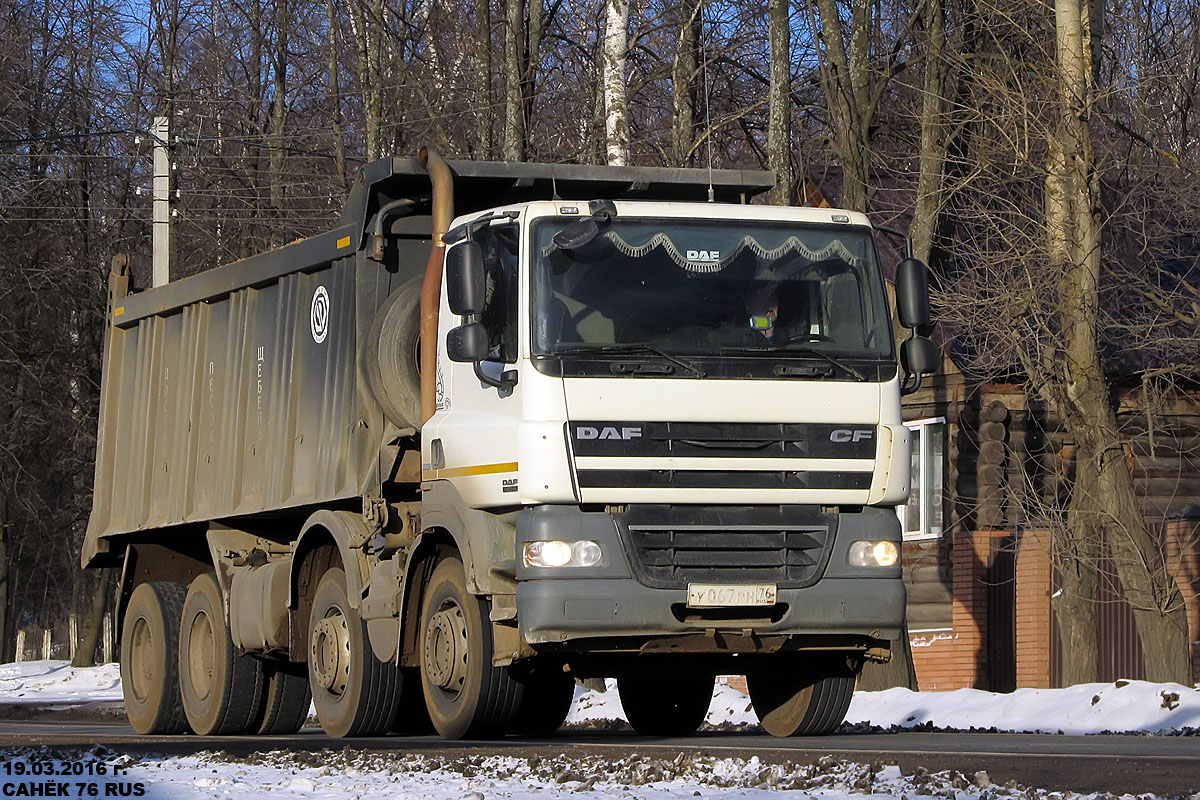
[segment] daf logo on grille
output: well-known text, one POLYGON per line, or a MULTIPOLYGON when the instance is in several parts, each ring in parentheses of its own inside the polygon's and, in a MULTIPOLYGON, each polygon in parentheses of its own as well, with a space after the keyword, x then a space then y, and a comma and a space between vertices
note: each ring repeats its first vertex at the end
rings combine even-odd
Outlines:
POLYGON ((873 429, 838 429, 831 432, 830 437, 830 441, 836 443, 855 443, 872 438, 874 431, 873 429))
POLYGON ((600 428, 589 426, 579 426, 576 430, 576 438, 580 440, 631 440, 642 436, 642 427, 619 427, 607 426, 600 428))

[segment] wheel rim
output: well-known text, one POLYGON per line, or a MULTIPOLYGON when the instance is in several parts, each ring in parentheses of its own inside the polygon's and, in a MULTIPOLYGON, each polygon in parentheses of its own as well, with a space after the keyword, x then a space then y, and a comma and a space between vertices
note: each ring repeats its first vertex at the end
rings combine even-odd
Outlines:
POLYGON ((188 654, 187 667, 190 686, 198 699, 203 700, 209 696, 215 684, 215 639, 212 622, 207 613, 200 612, 192 619, 188 633, 188 654))
POLYGON ((149 689, 152 684, 154 672, 153 663, 154 659, 153 655, 154 645, 149 625, 144 617, 138 617, 134 622, 131 636, 132 650, 130 661, 129 685, 134 698, 140 703, 145 703, 149 696, 149 689))
POLYGON ((349 682, 351 662, 351 646, 347 619, 340 609, 335 608, 329 610, 326 616, 317 623, 313 631, 311 657, 317 684, 329 693, 339 697, 344 694, 349 682))
POLYGON ((430 618, 425 637, 424 660, 425 673, 430 683, 448 694, 457 695, 465 684, 469 657, 467 624, 461 607, 452 600, 447 600, 430 618))

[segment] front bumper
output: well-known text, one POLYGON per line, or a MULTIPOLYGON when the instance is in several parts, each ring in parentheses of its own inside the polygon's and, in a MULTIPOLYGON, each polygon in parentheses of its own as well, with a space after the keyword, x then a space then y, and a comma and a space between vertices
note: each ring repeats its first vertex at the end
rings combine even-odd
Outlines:
POLYGON ((586 650, 586 639, 619 637, 649 639, 665 635, 703 634, 714 631, 740 635, 749 629, 755 637, 825 637, 832 635, 899 640, 904 622, 906 592, 901 578, 825 578, 803 589, 779 589, 776 607, 750 610, 744 619, 732 618, 730 610, 687 609, 687 589, 653 589, 627 578, 524 580, 517 589, 517 617, 522 637, 532 646, 573 642, 586 650))

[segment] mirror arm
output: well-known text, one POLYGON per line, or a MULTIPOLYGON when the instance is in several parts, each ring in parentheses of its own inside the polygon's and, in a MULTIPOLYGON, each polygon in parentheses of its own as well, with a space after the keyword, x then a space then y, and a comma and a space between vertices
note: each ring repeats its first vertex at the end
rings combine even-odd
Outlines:
POLYGON ((921 388, 922 382, 922 376, 919 372, 914 374, 906 372, 904 374, 904 380, 901 386, 900 392, 901 396, 907 396, 913 394, 921 388), (914 379, 910 385, 910 379, 914 379))
POLYGON ((507 370, 502 373, 499 379, 493 378, 482 370, 482 361, 475 361, 473 364, 474 373, 481 382, 505 392, 511 392, 517 382, 517 370, 507 370))

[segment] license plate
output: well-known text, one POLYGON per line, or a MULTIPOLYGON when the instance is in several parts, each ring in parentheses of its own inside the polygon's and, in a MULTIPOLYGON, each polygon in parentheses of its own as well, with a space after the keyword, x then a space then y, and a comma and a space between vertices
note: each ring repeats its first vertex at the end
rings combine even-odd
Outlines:
POLYGON ((754 606, 771 606, 777 602, 777 585, 769 584, 738 585, 722 584, 689 584, 687 606, 693 608, 708 608, 754 606))

